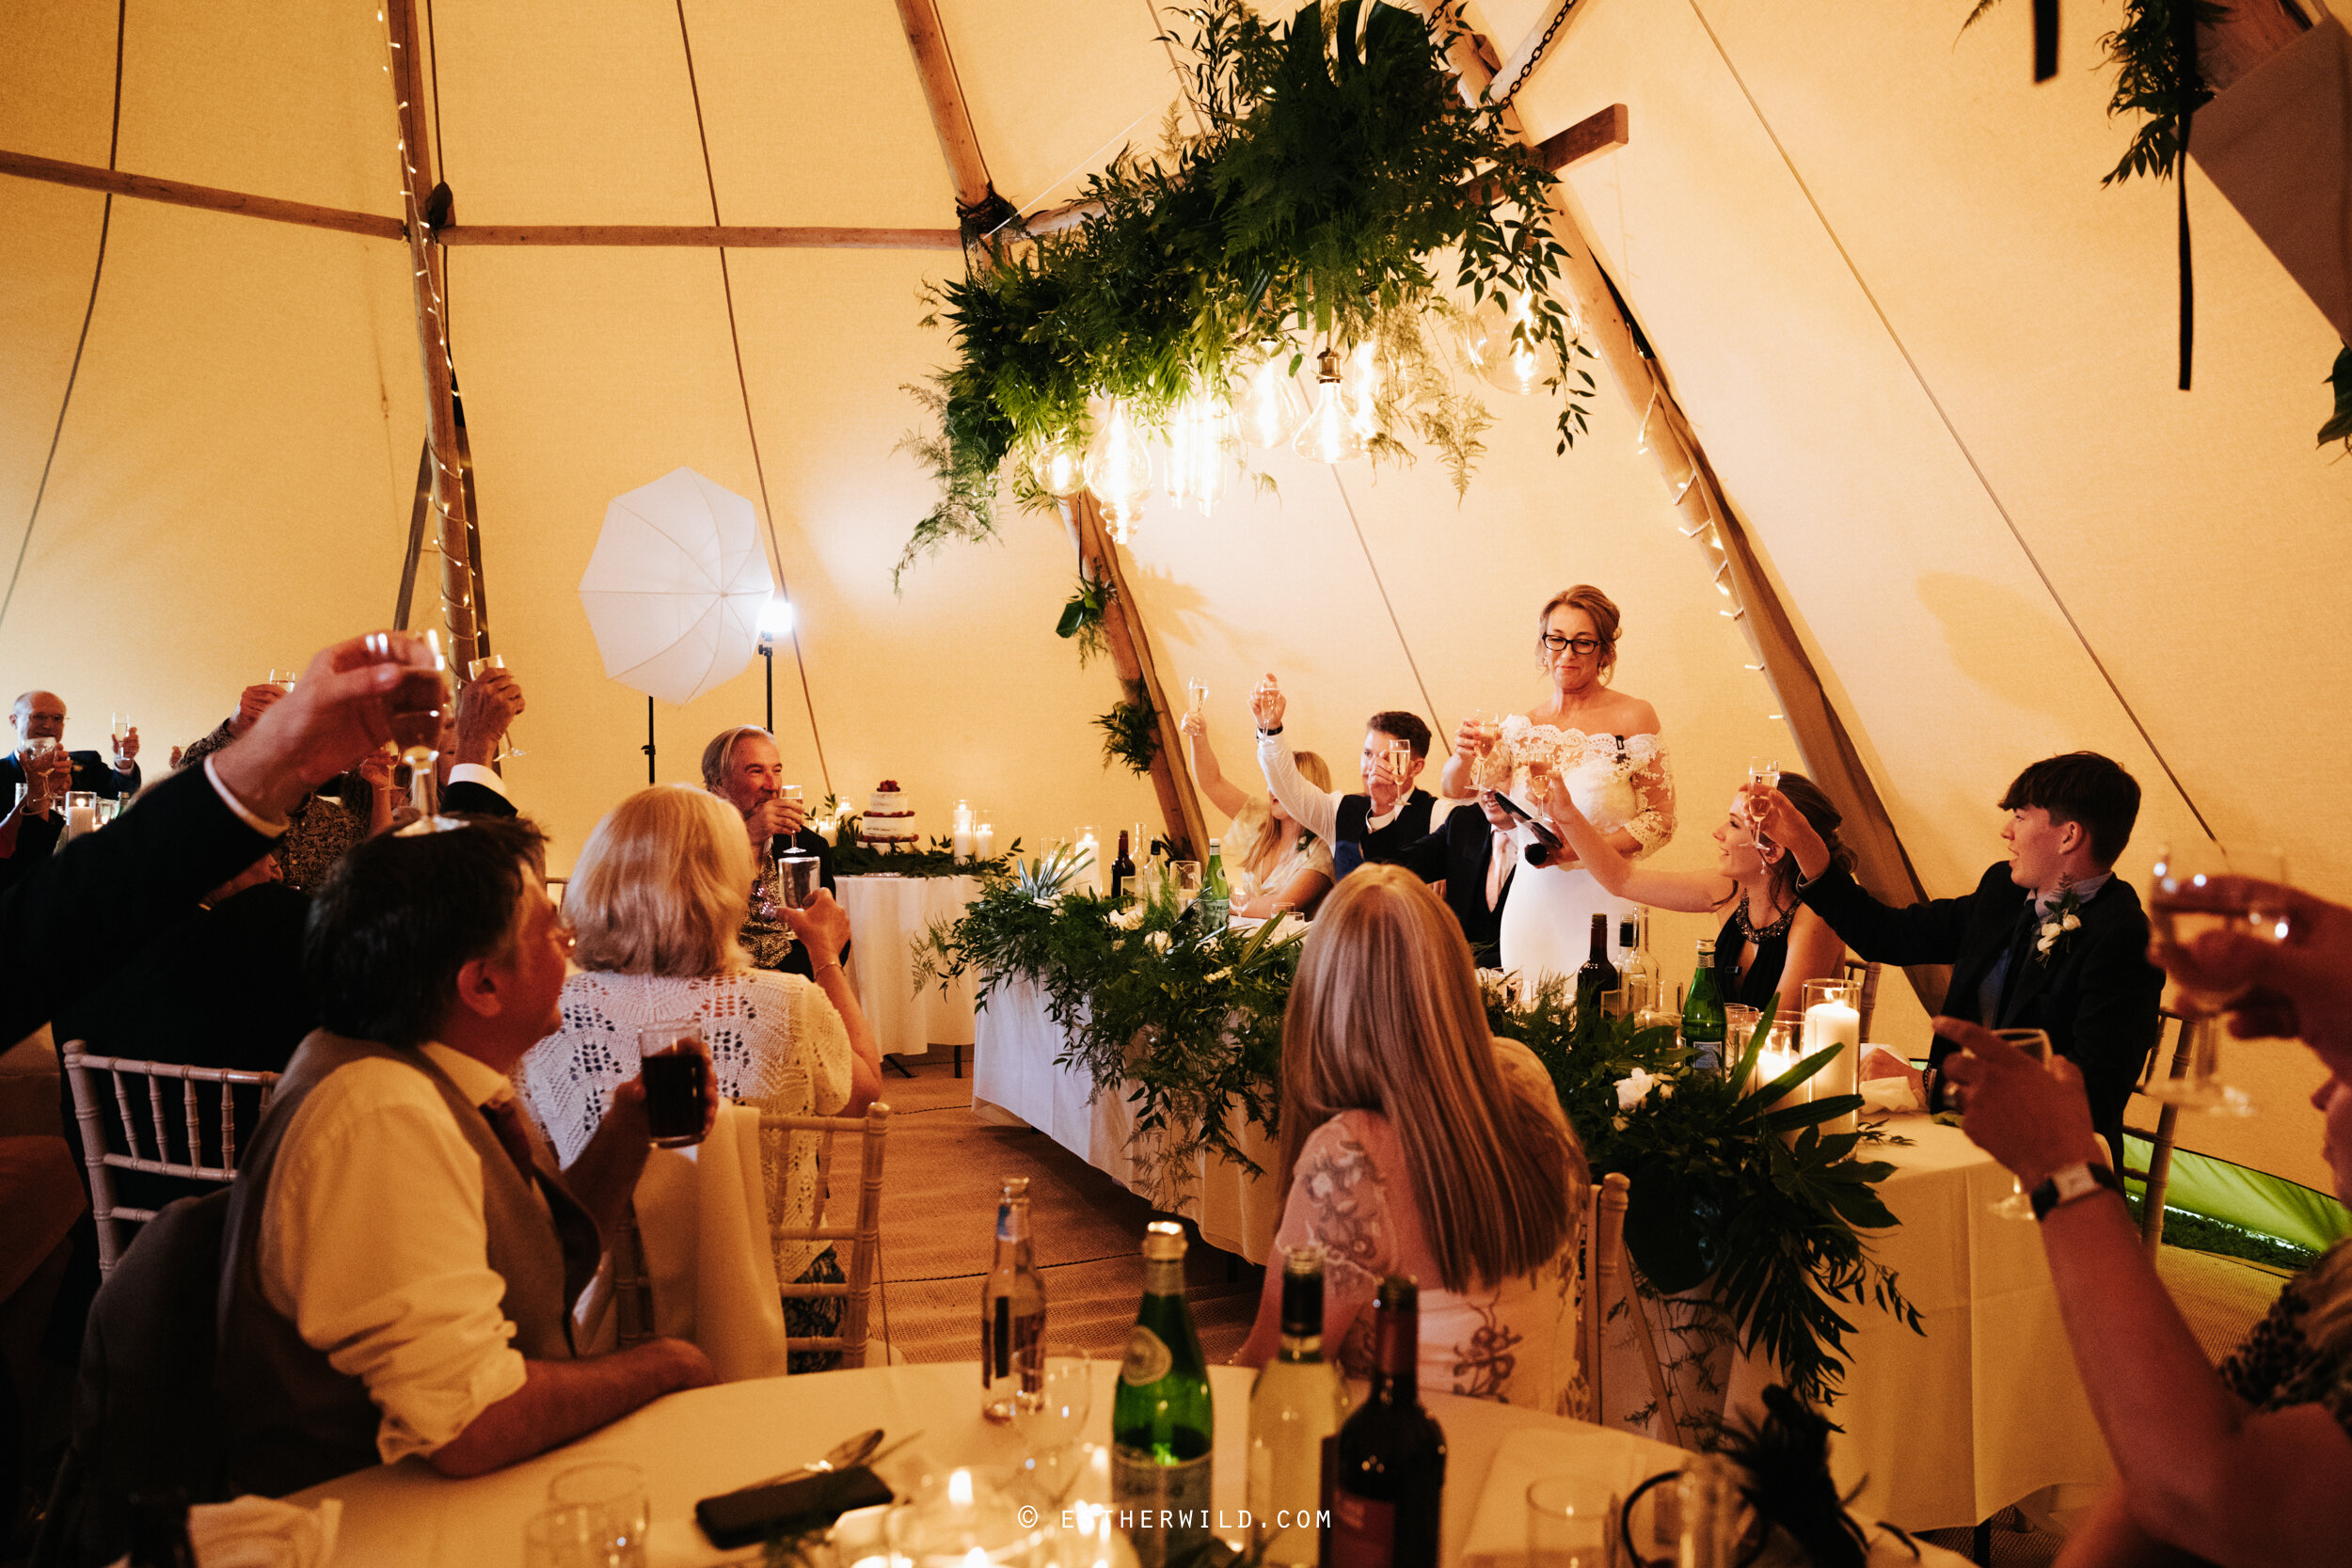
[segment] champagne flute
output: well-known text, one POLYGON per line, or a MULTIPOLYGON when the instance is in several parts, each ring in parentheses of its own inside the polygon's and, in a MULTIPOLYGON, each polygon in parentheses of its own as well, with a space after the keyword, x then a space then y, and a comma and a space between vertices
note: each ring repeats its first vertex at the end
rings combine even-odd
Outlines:
POLYGON ((1414 763, 1412 749, 1408 744, 1398 742, 1384 748, 1384 761, 1397 786, 1400 799, 1409 790, 1414 763))
MULTIPOLYGON (((2151 880, 2148 912, 2158 938, 2169 946, 2185 947, 2206 931, 2239 927, 2267 943, 2283 942, 2291 933, 2291 918, 2278 895, 2285 881, 2284 857, 2278 849, 2232 851, 2217 844, 2190 842, 2158 847, 2151 880)), ((2221 1080, 2218 1069, 2221 1030, 2212 1022, 2225 1007, 2230 993, 2208 990, 2169 976, 2166 1006, 2190 1021, 2191 1054, 2186 1071, 2180 1077, 2157 1077, 2152 1070, 2141 1090, 2152 1099, 2229 1116, 2250 1116, 2256 1107, 2245 1091, 2221 1080)))
POLYGON ((118 712, 112 714, 110 734, 113 744, 113 755, 119 760, 134 727, 129 715, 118 712))
POLYGON ((1744 809, 1752 826, 1757 830, 1754 834, 1755 846, 1760 850, 1769 847, 1769 841, 1760 830, 1766 813, 1753 792, 1758 786, 1777 789, 1780 782, 1780 771, 1776 758, 1759 756, 1752 758, 1747 769, 1748 792, 1743 798, 1744 809))
MULTIPOLYGON (((2033 1059, 2047 1070, 2051 1054, 2051 1045, 2044 1030, 2019 1028, 1994 1031, 1996 1037, 2033 1059)), ((2020 1181, 2013 1177, 2010 1195, 1988 1206, 1988 1212, 2005 1219, 2030 1220, 2035 1218, 2030 1201, 2020 1181)))
POLYGON ((1202 711, 1210 694, 1210 689, 1206 682, 1199 678, 1187 680, 1187 694, 1190 712, 1197 715, 1202 711))
POLYGON ((407 671, 385 700, 391 736, 411 773, 412 801, 422 817, 436 816, 436 774, 443 716, 449 700, 446 661, 440 652, 437 633, 428 629, 421 643, 409 642, 405 651, 396 650, 388 633, 370 634, 366 646, 377 662, 400 663, 407 671))
MULTIPOLYGON (((475 680, 490 670, 505 670, 507 666, 502 655, 495 654, 470 660, 469 667, 469 680, 475 680)), ((523 756, 528 753, 516 744, 510 725, 501 738, 501 759, 523 756)))

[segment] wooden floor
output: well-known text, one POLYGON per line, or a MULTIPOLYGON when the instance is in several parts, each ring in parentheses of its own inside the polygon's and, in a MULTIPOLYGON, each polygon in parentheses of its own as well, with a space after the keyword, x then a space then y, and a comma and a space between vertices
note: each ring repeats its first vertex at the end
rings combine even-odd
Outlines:
MULTIPOLYGON (((1048 1298, 1048 1338, 1057 1348, 1112 1357, 1121 1354, 1142 1294, 1140 1245, 1147 1223, 1163 1215, 1038 1131, 983 1121, 971 1111, 970 1078, 953 1078, 945 1051, 911 1062, 912 1079, 886 1070, 882 1097, 894 1109, 883 1188, 883 1332, 896 1351, 917 1362, 977 1359, 980 1285, 993 1261, 995 1206, 1003 1178, 1028 1177, 1034 1251, 1048 1298)), ((1205 1354, 1212 1364, 1227 1362, 1246 1338, 1256 1309, 1260 1272, 1198 1241, 1187 1255, 1187 1297, 1205 1354)))
MULTIPOLYGON (((1047 1286, 1049 1341, 1103 1357, 1120 1354, 1141 1294, 1139 1245, 1146 1223, 1162 1215, 1040 1132, 983 1121, 971 1111, 970 1079, 953 1077, 946 1053, 911 1063, 912 1079, 886 1072, 883 1096, 895 1109, 883 1198, 885 1335, 897 1352, 916 1362, 977 1359, 980 1282, 992 1263, 994 1208, 1001 1179, 1029 1177, 1036 1257, 1047 1286)), ((2201 1345, 2217 1360, 2239 1341, 2277 1296, 2283 1275, 2242 1260, 2166 1246, 2159 1270, 2201 1345)), ((1212 1364, 1227 1361, 1246 1338, 1256 1308, 1260 1272, 1196 1241, 1187 1258, 1188 1298, 1204 1352, 1212 1364)), ((1990 1530, 1991 1562, 2023 1567, 2051 1562, 2062 1542, 2064 1516, 2039 1524, 2009 1509, 1990 1530)), ((1970 1531, 1936 1531, 1926 1538, 1967 1555, 1970 1531)))

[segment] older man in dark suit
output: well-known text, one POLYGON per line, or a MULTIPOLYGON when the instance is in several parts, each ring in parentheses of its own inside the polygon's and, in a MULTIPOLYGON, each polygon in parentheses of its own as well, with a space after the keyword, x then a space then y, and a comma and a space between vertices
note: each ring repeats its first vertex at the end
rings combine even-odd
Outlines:
MULTIPOLYGON (((1859 956, 1874 961, 1953 966, 1943 1014, 1992 1028, 2040 1028, 2082 1074, 2095 1126, 2121 1167, 2122 1114, 2158 1034, 2162 973, 2147 961, 2151 927, 2134 889, 2111 871, 2128 842, 2140 801, 2139 786, 2118 764, 2094 752, 2077 752, 2039 761, 2020 773, 2001 800, 2010 856, 1988 869, 1972 894, 1897 909, 1879 902, 1832 863, 1825 846, 1796 809, 1775 791, 1757 791, 1767 805, 1762 833, 1792 853, 1801 874, 1800 895, 1859 956)), ((1938 1037, 1921 1087, 1931 1109, 1946 1109, 1942 1068, 1954 1044, 1938 1037)))
MULTIPOLYGON (((13 800, 14 786, 24 782, 26 753, 40 741, 62 748, 67 705, 56 693, 36 689, 19 694, 10 713, 15 739, 10 752, 0 760, 0 803, 13 800)), ((139 745, 136 728, 133 726, 124 739, 111 741, 111 757, 93 750, 71 752, 72 791, 88 791, 105 799, 127 800, 137 792, 141 777, 136 759, 139 745)))

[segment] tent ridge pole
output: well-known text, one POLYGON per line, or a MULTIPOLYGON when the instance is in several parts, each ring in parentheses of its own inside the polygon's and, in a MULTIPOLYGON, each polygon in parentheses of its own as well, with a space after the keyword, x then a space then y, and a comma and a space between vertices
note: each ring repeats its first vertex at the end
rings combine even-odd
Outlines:
POLYGON ((0 150, 0 174, 151 201, 352 233, 377 239, 399 240, 405 237, 405 225, 397 218, 254 195, 0 150))
POLYGON ((413 221, 405 226, 409 248, 421 367, 426 391, 432 465, 431 494, 440 545, 443 619, 450 640, 450 661, 463 682, 478 647, 468 506, 443 302, 445 295, 440 257, 422 221, 434 184, 430 152, 421 132, 422 72, 413 0, 386 0, 386 16, 394 64, 393 87, 401 141, 405 150, 403 176, 407 210, 413 221))
POLYGON ((1129 591, 1114 543, 1109 536, 1093 496, 1083 491, 1059 502, 1063 517, 1078 537, 1082 575, 1110 587, 1104 625, 1104 638, 1117 675, 1140 687, 1154 708, 1159 743, 1149 771, 1168 836, 1184 841, 1192 858, 1206 861, 1207 825, 1184 756, 1179 716, 1166 698, 1138 604, 1129 591))

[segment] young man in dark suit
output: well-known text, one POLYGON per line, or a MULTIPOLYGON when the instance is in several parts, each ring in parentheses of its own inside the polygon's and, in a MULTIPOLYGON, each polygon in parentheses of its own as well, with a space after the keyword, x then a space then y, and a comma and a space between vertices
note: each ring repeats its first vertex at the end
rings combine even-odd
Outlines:
MULTIPOLYGON (((1952 966, 1943 1014, 1991 1028, 2039 1028, 2082 1073, 2094 1122, 2121 1168, 2122 1114, 2157 1036, 2163 974, 2146 959, 2151 928, 2135 890, 2111 873, 2128 841, 2141 799, 2138 785, 2119 765, 2094 752, 2077 752, 2038 761, 2017 776, 2001 801, 2010 857, 1987 869, 1973 894, 1898 909, 1880 903, 1838 867, 1800 813, 1774 790, 1758 792, 1767 803, 1762 833, 1792 853, 1801 874, 1800 897, 1866 960, 1952 966)), ((1921 1087, 1930 1110, 1948 1109, 1941 1070, 1954 1045, 1938 1037, 1921 1087)))
POLYGON ((1462 927, 1476 962, 1490 967, 1496 964, 1501 916, 1508 898, 1513 872, 1518 860, 1510 834, 1515 820, 1489 791, 1480 793, 1479 811, 1454 810, 1435 830, 1407 847, 1393 861, 1428 883, 1443 882, 1443 899, 1462 927))

